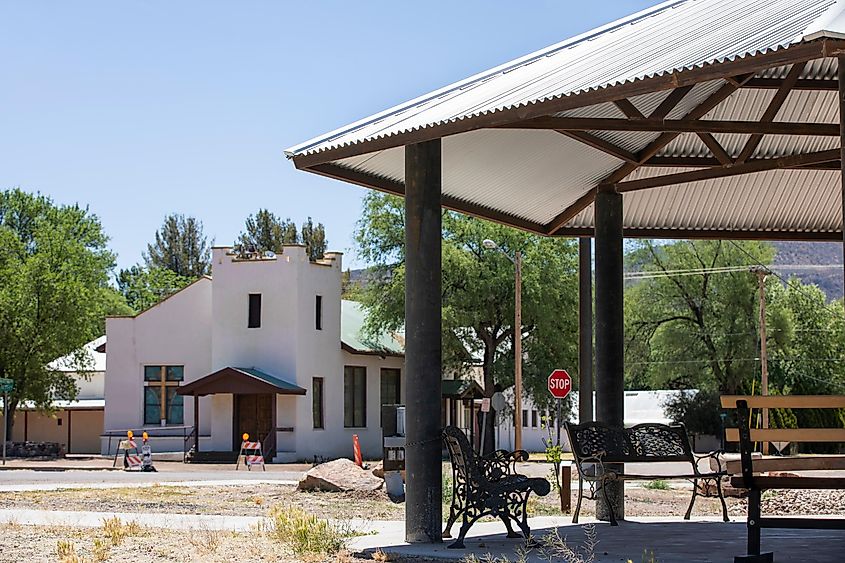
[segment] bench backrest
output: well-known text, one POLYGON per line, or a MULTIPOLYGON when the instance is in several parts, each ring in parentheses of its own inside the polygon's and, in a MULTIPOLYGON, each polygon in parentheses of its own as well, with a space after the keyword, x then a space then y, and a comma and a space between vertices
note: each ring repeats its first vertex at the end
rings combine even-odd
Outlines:
POLYGON ((656 461, 694 461, 688 436, 683 425, 668 425, 656 423, 642 423, 629 428, 612 427, 600 422, 586 422, 581 424, 564 423, 568 435, 574 456, 579 462, 588 458, 601 458, 603 462, 622 463, 656 461))
POLYGON ((456 485, 465 485, 469 487, 479 487, 485 480, 480 470, 477 460, 476 455, 473 450, 463 431, 456 427, 452 426, 447 426, 443 431, 444 441, 445 441, 453 469, 453 477, 456 485))
MULTIPOLYGON (((749 410, 746 428, 750 419, 750 410, 755 408, 766 409, 785 408, 794 409, 820 409, 845 408, 845 396, 839 395, 770 395, 766 396, 752 395, 725 395, 721 397, 722 409, 737 409, 739 401, 744 401, 749 410)), ((750 441, 755 442, 845 442, 845 428, 804 428, 796 429, 766 428, 750 428, 750 441)), ((725 439, 729 442, 740 442, 740 435, 739 428, 743 426, 739 423, 739 427, 725 428, 725 439)))
POLYGON ((738 442, 741 456, 741 472, 745 486, 749 488, 753 486, 755 469, 752 454, 755 442, 845 442, 845 429, 817 428, 789 429, 763 429, 751 428, 751 408, 786 408, 795 409, 812 408, 816 409, 837 408, 845 408, 845 396, 826 395, 760 396, 742 396, 731 395, 720 397, 723 409, 737 409, 737 428, 725 428, 725 440, 732 442, 738 442))

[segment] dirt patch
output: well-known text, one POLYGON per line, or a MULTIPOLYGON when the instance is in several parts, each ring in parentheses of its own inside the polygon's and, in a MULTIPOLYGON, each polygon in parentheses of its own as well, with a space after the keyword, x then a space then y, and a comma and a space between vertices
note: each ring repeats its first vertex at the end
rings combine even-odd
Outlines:
POLYGON ((258 531, 247 533, 205 530, 196 530, 189 533, 158 529, 144 529, 114 545, 108 533, 100 528, 81 528, 49 526, 0 525, 0 552, 4 561, 83 563, 117 561, 174 562, 192 562, 269 561, 283 563, 327 561, 342 563, 357 563, 369 560, 356 558, 345 552, 327 557, 316 556, 309 558, 295 557, 286 546, 275 541, 267 534, 258 531))
MULTIPOLYGON (((267 516, 270 507, 278 504, 295 506, 323 518, 342 519, 366 518, 373 520, 400 520, 404 518, 405 504, 391 502, 383 491, 334 493, 297 491, 294 486, 261 483, 253 485, 209 486, 205 487, 159 486, 139 488, 93 489, 75 489, 54 491, 5 493, 0 499, 0 508, 12 509, 17 508, 76 511, 235 515, 240 516, 267 516)), ((639 488, 627 488, 626 493, 626 515, 631 516, 683 516, 691 494, 690 489, 651 490, 639 488)), ((561 515, 557 494, 553 492, 545 497, 532 496, 529 505, 529 515, 561 515)), ((694 516, 717 516, 721 514, 718 498, 699 498, 696 502, 694 516)), ((745 514, 745 505, 736 499, 727 499, 733 515, 745 514)), ((584 500, 581 515, 594 516, 594 502, 584 500)), ((444 503, 444 516, 448 515, 448 503, 444 503)), ((573 491, 572 504, 574 509, 577 497, 573 491)))

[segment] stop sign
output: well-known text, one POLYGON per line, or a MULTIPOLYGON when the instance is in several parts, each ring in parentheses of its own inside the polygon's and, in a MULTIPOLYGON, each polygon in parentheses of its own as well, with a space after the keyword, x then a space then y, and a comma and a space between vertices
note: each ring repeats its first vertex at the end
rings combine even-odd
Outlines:
POLYGON ((550 375, 548 379, 548 389, 552 396, 559 399, 565 398, 571 390, 572 386, 572 381, 570 376, 565 369, 555 369, 550 375))

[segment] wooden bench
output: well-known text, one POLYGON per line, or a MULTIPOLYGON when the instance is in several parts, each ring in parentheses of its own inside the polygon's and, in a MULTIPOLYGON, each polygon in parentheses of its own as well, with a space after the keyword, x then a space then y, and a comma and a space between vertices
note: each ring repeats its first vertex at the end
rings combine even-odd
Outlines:
POLYGON ((718 452, 700 455, 693 454, 686 428, 681 424, 669 425, 654 423, 639 424, 629 428, 612 427, 598 422, 588 422, 581 424, 564 423, 579 475, 579 492, 573 522, 577 524, 584 491, 584 482, 588 484, 590 490, 587 498, 594 501, 601 491, 608 506, 611 525, 618 525, 605 486, 609 482, 631 480, 659 480, 684 479, 693 482, 692 498, 683 519, 689 519, 696 499, 699 494, 698 481, 710 481, 714 483, 722 504, 723 520, 728 521, 727 509, 721 487, 721 477, 726 474, 721 467, 718 452), (660 463, 681 462, 690 464, 689 472, 681 474, 661 475, 625 473, 615 464, 634 463, 660 463), (716 470, 704 473, 699 470, 698 461, 708 458, 718 466, 716 470))
POLYGON ((502 519, 510 538, 522 538, 512 529, 511 520, 515 522, 523 532, 525 540, 529 538, 530 530, 527 521, 527 502, 531 492, 543 497, 550 492, 550 482, 544 478, 530 478, 515 472, 515 462, 528 460, 528 453, 522 450, 511 452, 499 450, 485 456, 479 456, 474 453, 463 431, 453 426, 447 426, 443 433, 453 469, 452 490, 452 499, 444 537, 450 537, 451 527, 458 518, 463 518, 458 538, 448 547, 453 548, 463 548, 465 535, 473 524, 481 517, 490 516, 502 519))
POLYGON ((756 442, 845 442, 845 429, 819 428, 785 429, 763 429, 751 428, 751 409, 789 408, 794 409, 812 408, 816 409, 845 408, 845 396, 721 396, 722 408, 737 410, 737 428, 727 428, 725 432, 726 441, 739 442, 740 462, 727 462, 727 469, 731 475, 731 486, 748 489, 747 542, 747 555, 735 557, 735 563, 773 562, 773 552, 761 554, 761 528, 845 529, 845 519, 835 518, 793 517, 761 517, 761 494, 764 490, 787 489, 845 489, 845 477, 827 476, 793 476, 769 475, 765 472, 835 470, 845 469, 845 456, 800 456, 751 458, 756 442))

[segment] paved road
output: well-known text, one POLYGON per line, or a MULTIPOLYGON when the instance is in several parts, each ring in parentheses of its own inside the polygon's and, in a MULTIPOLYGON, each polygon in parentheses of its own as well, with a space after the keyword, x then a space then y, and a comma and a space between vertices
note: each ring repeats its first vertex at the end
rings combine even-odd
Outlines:
POLYGON ((268 466, 267 472, 256 468, 249 472, 242 468, 236 472, 233 465, 187 465, 177 462, 161 462, 155 464, 159 472, 149 473, 108 469, 110 463, 99 466, 74 467, 49 465, 28 469, 22 467, 0 471, 0 491, 51 490, 62 488, 107 488, 140 485, 166 484, 199 486, 204 485, 222 485, 263 482, 285 484, 293 484, 299 481, 308 466, 300 465, 284 465, 268 466))

